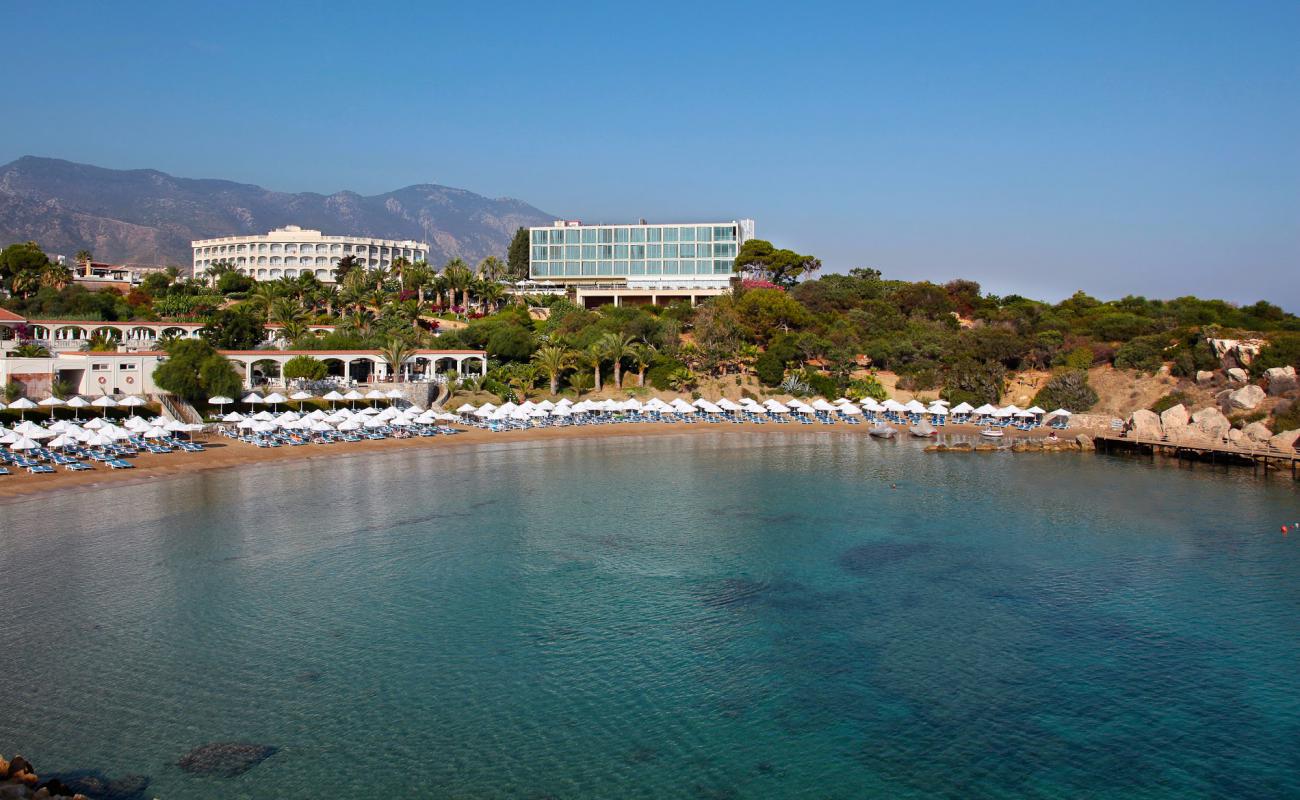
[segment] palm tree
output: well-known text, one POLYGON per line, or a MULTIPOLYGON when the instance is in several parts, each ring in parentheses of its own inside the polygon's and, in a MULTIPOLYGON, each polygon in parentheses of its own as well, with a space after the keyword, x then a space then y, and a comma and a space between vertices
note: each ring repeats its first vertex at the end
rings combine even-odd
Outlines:
POLYGON ((571 366, 574 356, 572 352, 563 347, 556 345, 549 345, 540 348, 533 353, 532 361, 549 380, 550 394, 555 396, 558 392, 559 380, 563 372, 571 366))
POLYGON ((487 314, 489 309, 494 312, 499 309, 502 300, 506 294, 506 290, 504 286, 498 282, 484 281, 479 291, 479 297, 483 304, 484 313, 487 314))
POLYGON ((628 350, 628 357, 636 368, 638 380, 638 386, 644 387, 646 370, 653 361, 656 350, 655 346, 642 342, 632 345, 628 350))
POLYGON ((297 341, 307 335, 309 332, 305 322, 297 320, 283 322, 282 332, 284 340, 289 343, 297 341))
POLYGON ((452 301, 455 305, 455 292, 461 292, 462 296, 461 308, 468 309, 470 288, 473 281, 473 274, 466 264, 459 258, 452 258, 443 269, 442 275, 447 281, 448 290, 452 293, 452 301))
POLYGON ((391 260, 390 269, 391 274, 395 276, 402 290, 406 289, 407 272, 413 263, 404 256, 398 256, 391 260))
POLYGON ((602 382, 601 369, 605 360, 604 351, 599 346, 599 342, 583 350, 577 351, 577 360, 584 366, 592 368, 594 390, 598 392, 602 391, 602 382))
POLYGON ((268 321, 284 325, 286 324, 305 321, 306 314, 295 299, 286 296, 271 299, 268 315, 268 321))
POLYGON ((355 308, 343 319, 342 326, 345 331, 354 335, 363 337, 368 335, 372 324, 374 320, 374 316, 372 312, 364 308, 355 308))
POLYGON ((117 350, 118 340, 112 335, 105 330, 101 329, 94 332, 87 342, 87 349, 92 352, 113 352, 117 350))
POLYGON ((621 373, 622 359, 628 355, 630 346, 633 340, 630 336, 613 332, 607 332, 598 339, 595 345, 606 359, 613 362, 614 378, 616 387, 620 389, 622 377, 621 373))
POLYGON ((506 273, 506 266, 500 259, 495 256, 488 256, 481 261, 477 268, 478 275, 486 281, 493 282, 499 282, 506 273))
POLYGON ((253 308, 265 313, 267 321, 271 322, 272 310, 275 300, 284 296, 284 291, 281 284, 273 282, 258 282, 249 293, 247 303, 253 308))
POLYGON ((418 300, 422 306, 425 301, 425 290, 434 274, 425 261, 418 261, 406 268, 404 272, 404 290, 416 289, 418 300))
POLYGON ((406 360, 413 352, 408 342, 402 338, 394 336, 389 338, 382 349, 381 353, 388 365, 394 382, 401 382, 401 369, 406 360))
POLYGON ((48 262, 40 269, 39 284, 44 288, 51 288, 57 290, 63 290, 73 279, 73 274, 67 266, 56 262, 48 262))
POLYGON ((522 401, 527 399, 528 394, 534 386, 537 375, 537 367, 529 364, 517 363, 510 372, 507 383, 516 394, 517 398, 522 401))
POLYGON ((10 282, 11 291, 14 293, 26 298, 40 286, 40 273, 32 270, 23 270, 12 275, 10 282))

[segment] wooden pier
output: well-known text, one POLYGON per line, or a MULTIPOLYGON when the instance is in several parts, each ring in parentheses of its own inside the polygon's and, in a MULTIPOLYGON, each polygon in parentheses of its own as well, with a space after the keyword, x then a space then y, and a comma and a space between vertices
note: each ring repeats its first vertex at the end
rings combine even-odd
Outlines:
POLYGON ((1249 446, 1234 445, 1225 441, 1220 443, 1200 442, 1180 442, 1162 438, 1140 437, 1114 432, 1094 436, 1094 442, 1097 450, 1103 452, 1138 452, 1155 456, 1160 455, 1181 460, 1192 460, 1215 464, 1252 466, 1256 471, 1289 471, 1294 479, 1300 477, 1300 454, 1293 449, 1283 450, 1272 447, 1265 443, 1249 446))

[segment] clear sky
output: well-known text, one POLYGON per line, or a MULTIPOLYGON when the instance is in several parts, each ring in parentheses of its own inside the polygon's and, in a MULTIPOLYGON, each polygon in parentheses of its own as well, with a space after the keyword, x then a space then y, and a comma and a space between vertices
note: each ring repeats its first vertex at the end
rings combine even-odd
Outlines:
POLYGON ((872 265, 892 278, 979 280, 987 290, 1056 299, 1082 288, 1099 296, 1199 294, 1249 302, 1263 297, 1300 312, 1300 2, 949 3, 238 3, 10 3, 4 14, 8 51, 0 93, 8 117, 0 128, 0 162, 31 153, 119 168, 152 167, 182 176, 227 178, 288 190, 379 192, 428 181, 522 199, 560 217, 599 221, 756 218, 760 237, 821 257, 829 270, 872 265))

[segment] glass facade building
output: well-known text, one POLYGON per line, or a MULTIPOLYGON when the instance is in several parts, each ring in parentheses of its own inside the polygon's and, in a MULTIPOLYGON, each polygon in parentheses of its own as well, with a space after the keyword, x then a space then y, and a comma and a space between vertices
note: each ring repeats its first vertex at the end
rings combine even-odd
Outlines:
POLYGON ((530 276, 533 280, 569 283, 577 282, 646 283, 660 282, 715 284, 729 280, 740 243, 754 235, 752 219, 718 223, 595 225, 558 221, 551 226, 530 228, 530 276))

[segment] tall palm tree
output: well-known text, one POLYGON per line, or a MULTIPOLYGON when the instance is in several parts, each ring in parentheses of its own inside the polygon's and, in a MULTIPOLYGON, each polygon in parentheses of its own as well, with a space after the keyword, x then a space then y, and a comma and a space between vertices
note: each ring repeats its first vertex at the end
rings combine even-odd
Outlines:
POLYGON ((594 389, 597 393, 602 390, 602 382, 601 369, 605 360, 604 351, 599 347, 599 343, 595 343, 586 349, 577 351, 576 358, 582 365, 593 369, 594 389))
POLYGON ((573 352, 561 346, 555 345, 547 345, 536 350, 532 357, 532 361, 549 380, 550 394, 554 395, 558 393, 559 380, 563 372, 571 366, 574 356, 573 352))
POLYGON ((500 308, 501 302, 506 295, 506 289, 501 283, 492 281, 484 281, 479 291, 479 297, 483 305, 484 314, 488 313, 489 309, 494 312, 500 308))
POLYGON ((39 283, 43 288, 51 288, 57 290, 62 290, 74 279, 71 271, 66 265, 51 261, 46 263, 40 270, 39 283))
POLYGON ((448 289, 452 294, 452 302, 455 303, 455 292, 461 292, 461 307, 468 310, 470 288, 473 281, 473 274, 466 264, 459 258, 453 258, 445 266, 442 273, 447 282, 448 289))
POLYGON ((356 308, 344 317, 342 324, 343 329, 350 334, 363 337, 369 334, 374 318, 373 313, 366 308, 356 308))
POLYGON ((637 370, 638 386, 644 387, 646 370, 652 362, 656 351, 654 346, 644 342, 640 342, 632 345, 628 350, 628 357, 637 370))
POLYGON ((247 301, 250 306, 264 314, 267 321, 271 322, 272 309, 275 300, 284 296, 283 286, 277 282, 267 281, 269 282, 258 282, 250 292, 247 301))
POLYGON ((607 332, 598 339, 595 346, 605 358, 613 363, 613 373, 616 387, 620 389, 622 377, 621 373, 622 359, 629 355, 630 346, 633 340, 630 336, 614 332, 607 332))
POLYGON ((271 299, 268 315, 268 321, 280 324, 285 324, 305 321, 306 315, 298 301, 291 297, 283 296, 271 299))
POLYGON ((421 305, 425 302, 425 291, 434 274, 425 261, 419 261, 407 267, 404 273, 404 291, 414 289, 421 305))
POLYGON ((412 354, 413 350, 407 341, 399 337, 395 336, 389 338, 381 350, 383 356, 389 367, 394 382, 401 382, 401 369, 407 358, 412 354))
POLYGON ((392 259, 389 270, 391 275, 397 279, 399 286, 402 290, 406 290, 407 272, 413 263, 409 259, 403 256, 398 256, 392 259))
POLYGON ((505 263, 495 256, 488 256, 481 261, 477 268, 478 275, 484 280, 492 282, 499 282, 505 275, 507 270, 505 263))

